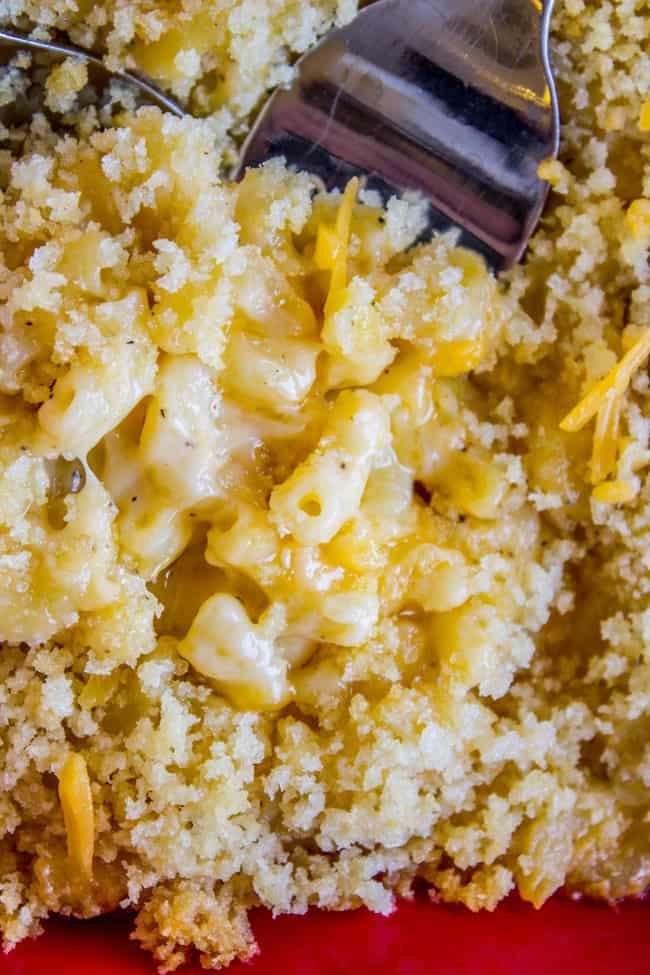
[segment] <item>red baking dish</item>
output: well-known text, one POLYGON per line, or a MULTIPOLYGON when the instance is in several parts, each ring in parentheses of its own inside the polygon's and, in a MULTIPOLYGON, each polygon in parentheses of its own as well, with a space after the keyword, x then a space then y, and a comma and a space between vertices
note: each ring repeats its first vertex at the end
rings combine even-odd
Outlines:
MULTIPOLYGON (((397 975, 566 975, 647 975, 650 970, 650 900, 632 902, 613 908, 587 902, 553 898, 539 912, 512 896, 493 913, 472 914, 464 908, 433 905, 424 899, 402 904, 392 916, 384 918, 365 911, 330 913, 313 911, 304 917, 286 916, 274 920, 268 912, 256 911, 252 920, 262 951, 251 963, 231 965, 227 975, 397 975)), ((156 970, 150 958, 129 940, 130 920, 124 915, 115 915, 88 922, 53 920, 42 938, 22 944, 7 956, 0 956, 0 975, 152 975, 156 970)), ((183 975, 198 975, 199 967, 182 970, 183 975)))

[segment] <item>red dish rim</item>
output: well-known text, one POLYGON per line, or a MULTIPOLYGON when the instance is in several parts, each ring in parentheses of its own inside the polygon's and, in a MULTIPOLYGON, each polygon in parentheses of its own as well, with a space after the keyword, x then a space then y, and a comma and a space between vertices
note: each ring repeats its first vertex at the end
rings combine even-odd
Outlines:
MULTIPOLYGON (((616 907, 555 897, 539 911, 511 896, 492 913, 473 914, 459 906, 433 905, 423 898, 401 903, 397 911, 387 919, 363 910, 352 912, 311 912, 306 916, 284 916, 274 920, 268 911, 253 911, 253 926, 262 951, 250 964, 236 963, 226 971, 231 975, 415 975, 571 975, 647 975, 650 944, 650 900, 629 901, 616 907)), ((51 920, 43 937, 23 944, 0 960, 0 975, 119 975, 151 975, 156 970, 150 958, 128 938, 132 920, 124 913, 89 921, 51 920)), ((185 975, 202 971, 198 965, 180 970, 185 975)))

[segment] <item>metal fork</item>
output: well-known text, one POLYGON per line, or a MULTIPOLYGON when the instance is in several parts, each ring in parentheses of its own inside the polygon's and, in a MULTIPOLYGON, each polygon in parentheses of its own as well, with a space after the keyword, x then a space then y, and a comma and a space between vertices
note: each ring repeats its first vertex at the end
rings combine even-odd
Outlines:
MULTIPOLYGON (((548 49, 552 0, 375 0, 346 27, 333 31, 297 63, 293 85, 275 92, 262 110, 242 150, 237 176, 274 156, 284 156, 290 166, 316 173, 327 188, 342 188, 356 174, 385 198, 407 190, 416 190, 429 201, 428 233, 456 227, 462 243, 483 254, 495 271, 518 262, 539 219, 548 187, 537 175, 540 162, 557 154, 559 137, 558 107, 548 49)), ((182 108, 150 86, 138 94, 180 115, 182 108)), ((23 37, 0 32, 0 42, 26 43, 23 37)), ((121 80, 138 87, 144 83, 136 75, 121 75, 121 80)), ((58 44, 57 51, 87 57, 86 53, 58 44)), ((51 50, 53 46, 31 41, 32 47, 51 50)), ((95 73, 102 70, 101 62, 93 58, 95 73)))
POLYGON ((244 145, 240 169, 282 154, 292 166, 317 173, 328 188, 343 186, 354 175, 367 175, 367 186, 378 189, 385 198, 405 189, 419 190, 429 201, 429 231, 459 227, 463 244, 483 253, 496 270, 520 260, 547 198, 547 185, 536 176, 540 161, 557 154, 559 133, 557 101, 548 54, 549 27, 553 3, 536 0, 377 0, 346 27, 333 32, 299 61, 293 85, 272 95, 244 145))

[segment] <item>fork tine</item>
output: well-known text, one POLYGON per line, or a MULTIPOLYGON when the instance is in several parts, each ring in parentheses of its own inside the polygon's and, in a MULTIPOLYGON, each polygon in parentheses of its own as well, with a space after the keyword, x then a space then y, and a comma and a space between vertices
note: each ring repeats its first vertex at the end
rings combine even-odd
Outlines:
POLYGON ((556 101, 547 59, 546 46, 551 3, 543 10, 538 0, 458 0, 453 4, 431 0, 378 0, 347 27, 334 32, 299 62, 294 86, 273 95, 244 146, 239 173, 274 156, 283 155, 290 165, 316 173, 328 188, 341 187, 354 175, 367 175, 367 185, 387 197, 407 189, 419 190, 429 201, 429 231, 458 227, 462 242, 483 254, 495 270, 513 263, 521 256, 543 205, 547 187, 537 176, 538 163, 557 152, 558 128, 556 101))

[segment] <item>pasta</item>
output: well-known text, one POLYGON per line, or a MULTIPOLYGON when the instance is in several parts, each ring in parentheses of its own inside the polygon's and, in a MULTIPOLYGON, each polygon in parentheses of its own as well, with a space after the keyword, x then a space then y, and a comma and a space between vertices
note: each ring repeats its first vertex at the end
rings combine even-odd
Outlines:
POLYGON ((328 543, 358 509, 372 467, 381 460, 389 445, 389 417, 381 401, 371 394, 344 392, 337 399, 317 448, 300 467, 296 468, 288 480, 275 488, 270 498, 270 510, 281 534, 291 533, 302 545, 328 543))
POLYGON ((256 625, 252 624, 240 602, 233 596, 218 593, 202 604, 185 639, 179 644, 179 651, 202 675, 211 679, 237 706, 255 709, 275 709, 287 703, 289 695, 286 674, 286 662, 274 647, 274 632, 282 633, 282 619, 275 613, 262 619, 256 625))

